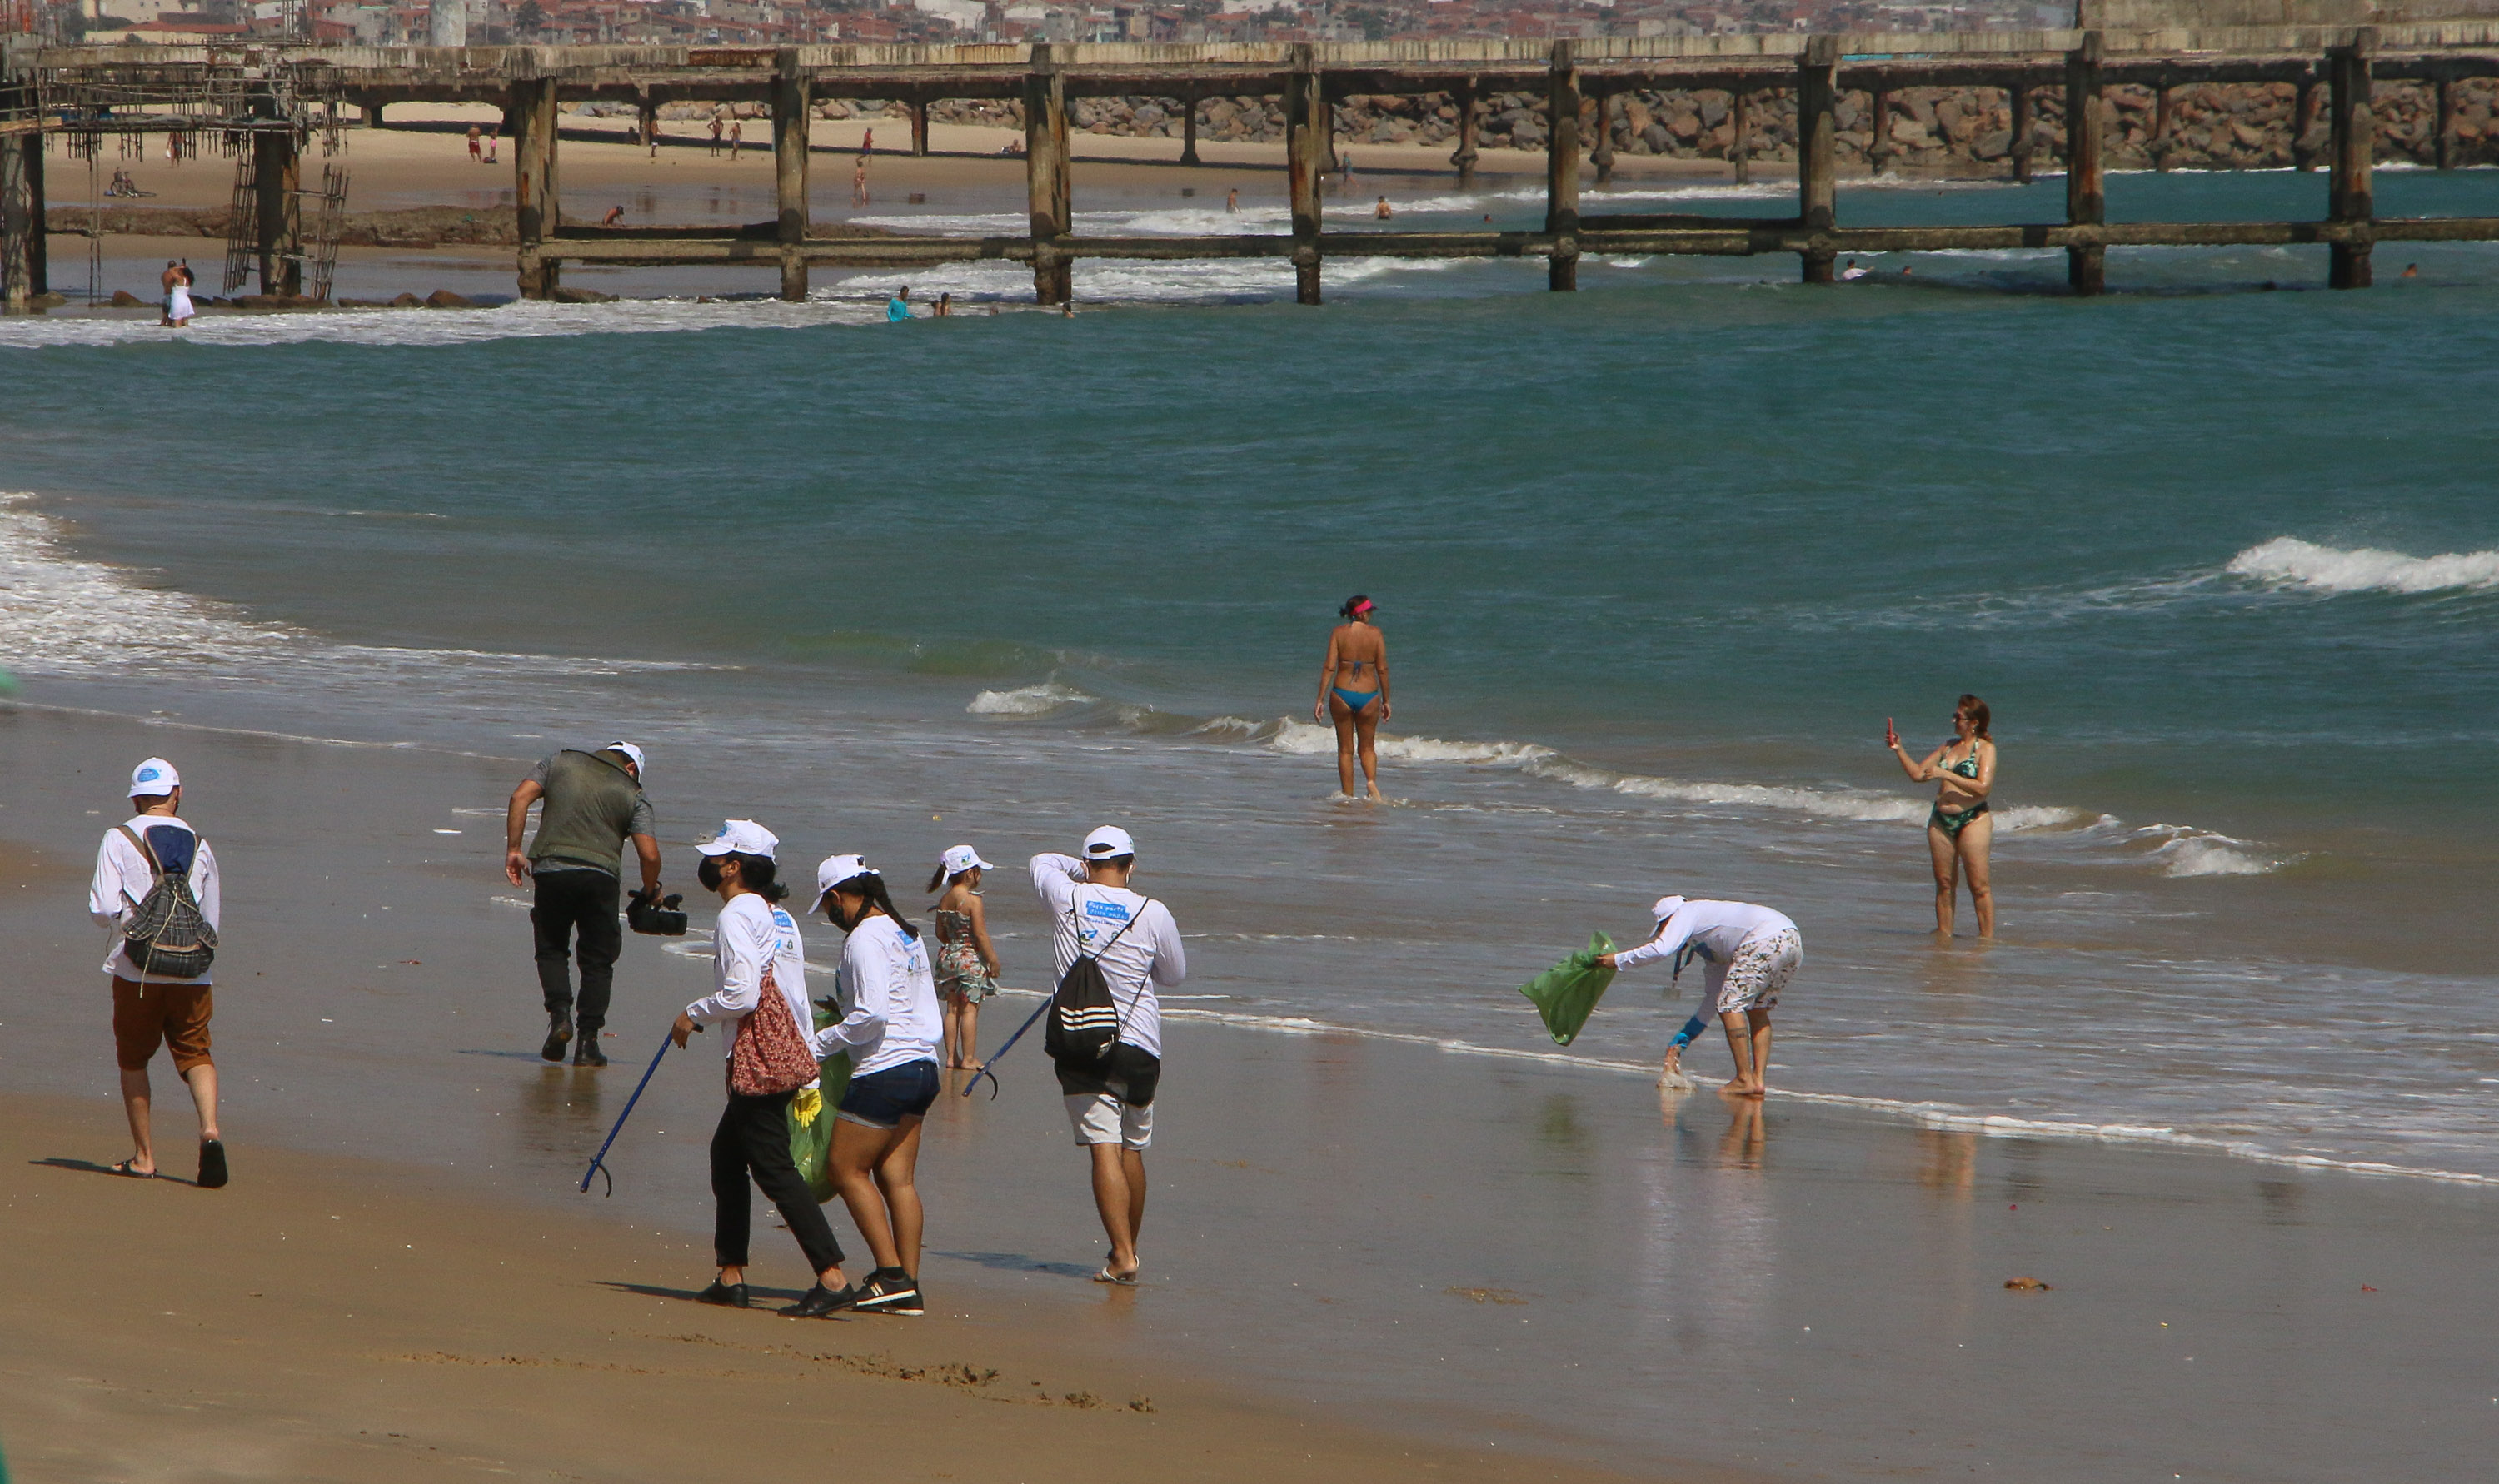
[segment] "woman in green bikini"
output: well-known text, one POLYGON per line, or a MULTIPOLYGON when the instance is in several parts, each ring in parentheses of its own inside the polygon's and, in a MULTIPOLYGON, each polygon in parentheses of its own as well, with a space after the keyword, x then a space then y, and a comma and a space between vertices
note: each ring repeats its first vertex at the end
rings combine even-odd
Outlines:
POLYGON ((1376 728, 1390 713, 1384 639, 1372 617, 1376 607, 1366 596, 1356 595, 1340 607, 1344 621, 1332 632, 1314 708, 1314 722, 1334 721, 1342 793, 1353 795, 1356 750, 1372 802, 1383 800, 1377 780, 1376 728))
POLYGON ((1994 937, 1995 916, 1988 860, 1993 829, 1989 801, 1996 766, 1996 747, 1989 735, 1990 714, 1987 704, 1975 694, 1961 695, 1953 717, 1955 737, 1916 762, 1902 750, 1898 730, 1887 717, 1887 744, 1913 782, 1939 782, 1940 788, 1926 827, 1936 889, 1937 932, 1948 938, 1953 932, 1957 875, 1965 875, 1981 938, 1994 937))

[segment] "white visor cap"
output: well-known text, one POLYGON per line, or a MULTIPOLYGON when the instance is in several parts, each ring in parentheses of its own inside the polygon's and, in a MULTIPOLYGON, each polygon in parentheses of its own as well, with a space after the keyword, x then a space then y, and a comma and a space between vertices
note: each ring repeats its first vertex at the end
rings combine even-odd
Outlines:
POLYGON ((148 758, 134 770, 128 797, 160 797, 169 795, 180 786, 178 774, 171 763, 159 758, 148 758))
POLYGON ((647 764, 643 750, 634 744, 622 741, 608 743, 604 750, 622 755, 631 760, 638 773, 647 773, 647 764))
POLYGON ((880 875, 860 855, 851 854, 828 856, 817 867, 818 893, 812 910, 819 909, 836 886, 862 875, 880 875))
POLYGON ((1123 828, 1106 825, 1096 829, 1086 838, 1084 852, 1086 858, 1098 860, 1135 855, 1135 849, 1132 838, 1123 828))
POLYGON ((1658 923, 1663 924, 1674 916, 1685 904, 1686 898, 1679 895, 1668 895, 1657 899, 1652 906, 1652 918, 1658 923))
POLYGON ((778 843, 777 837, 759 823, 748 820, 730 820, 723 823, 715 836, 698 846, 698 851, 707 857, 734 854, 758 856, 767 859, 775 859, 778 843))
POLYGON ((991 863, 981 857, 974 848, 968 845, 959 845, 943 851, 940 859, 941 870, 950 877, 977 867, 983 869, 995 869, 991 863))

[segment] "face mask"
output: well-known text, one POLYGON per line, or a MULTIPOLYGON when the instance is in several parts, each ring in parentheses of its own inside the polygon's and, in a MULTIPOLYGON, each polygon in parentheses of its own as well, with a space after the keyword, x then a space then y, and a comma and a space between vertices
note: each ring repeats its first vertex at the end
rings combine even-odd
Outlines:
POLYGON ((698 881, 703 889, 716 892, 722 885, 723 877, 717 857, 705 856, 698 867, 698 881))

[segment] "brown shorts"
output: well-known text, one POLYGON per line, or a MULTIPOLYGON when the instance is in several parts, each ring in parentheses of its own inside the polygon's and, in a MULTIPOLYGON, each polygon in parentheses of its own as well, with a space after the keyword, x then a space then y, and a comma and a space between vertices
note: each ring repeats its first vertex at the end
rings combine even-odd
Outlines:
POLYGON ((194 1067, 211 1064, 210 1020, 212 1013, 211 985, 137 984, 116 976, 114 980, 114 1029, 118 1065, 125 1070, 145 1070, 160 1045, 170 1048, 177 1075, 185 1075, 194 1067))

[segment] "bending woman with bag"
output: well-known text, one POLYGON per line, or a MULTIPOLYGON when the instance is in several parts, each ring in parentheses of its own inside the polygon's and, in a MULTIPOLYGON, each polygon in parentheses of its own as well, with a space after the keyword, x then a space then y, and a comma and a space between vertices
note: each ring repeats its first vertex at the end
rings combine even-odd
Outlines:
POLYGON ((857 1299, 841 1272, 842 1253, 826 1217, 792 1157, 788 1109, 795 1093, 817 1081, 819 1072, 808 1029, 813 1019, 805 989, 802 947, 795 919, 775 904, 788 890, 777 883, 776 837, 753 821, 729 821, 701 850, 700 882, 723 898, 715 932, 715 992, 688 1006, 671 1027, 676 1047, 706 1024, 729 1023, 728 1103, 710 1145, 718 1279, 698 1296, 701 1302, 746 1308, 751 1211, 748 1178, 772 1200, 800 1247, 817 1283, 785 1315, 813 1318, 853 1307, 857 1299))

